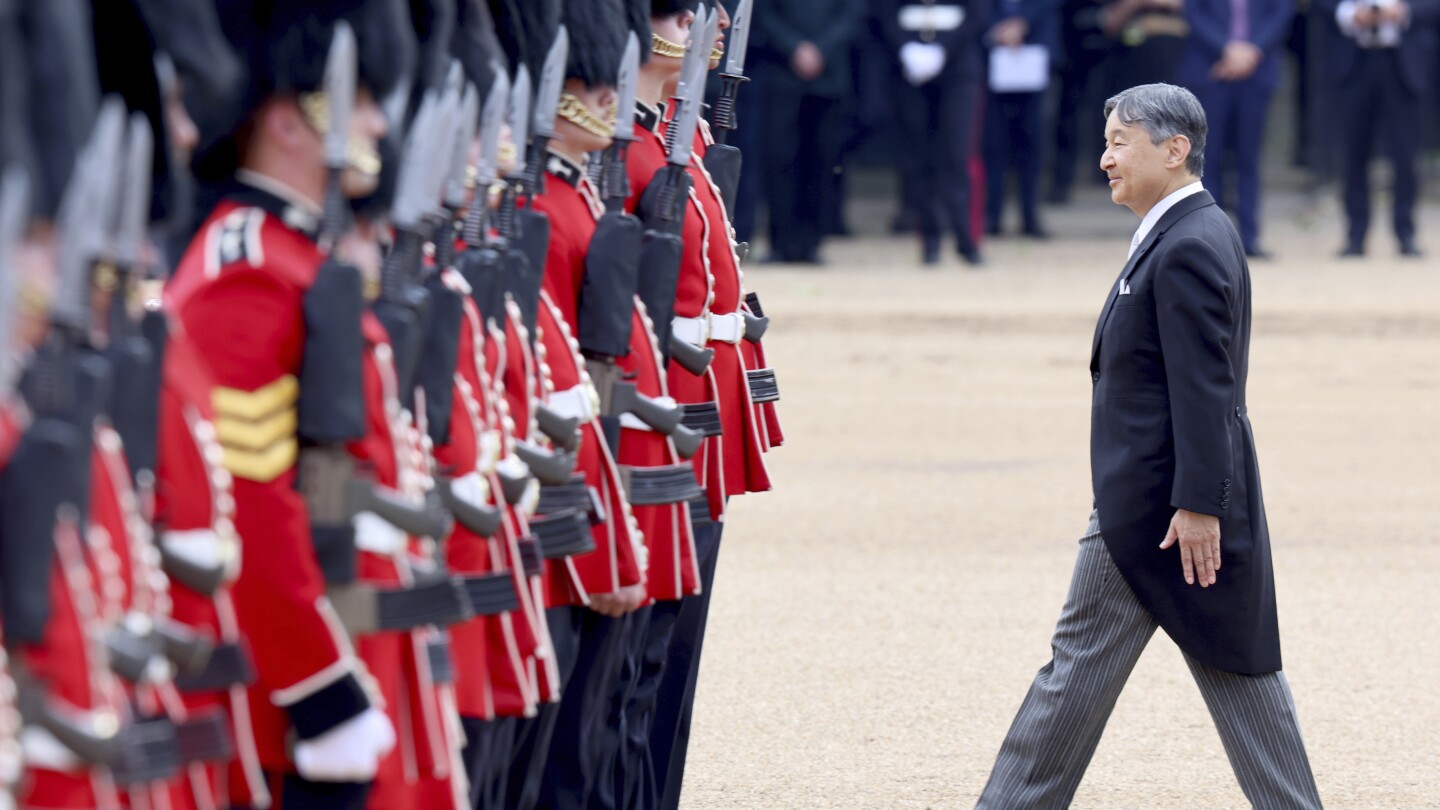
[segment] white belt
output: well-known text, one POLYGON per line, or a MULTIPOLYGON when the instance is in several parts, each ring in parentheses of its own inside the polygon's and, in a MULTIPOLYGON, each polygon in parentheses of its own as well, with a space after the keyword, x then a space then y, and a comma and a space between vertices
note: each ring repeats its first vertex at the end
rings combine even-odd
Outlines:
POLYGON ((48 731, 41 727, 27 724, 20 729, 19 740, 26 767, 68 773, 84 772, 89 766, 48 731))
POLYGON ((548 408, 563 417, 574 417, 586 422, 598 415, 598 396, 594 394, 593 386, 582 383, 566 390, 553 392, 546 398, 545 403, 548 408))
POLYGON ((356 514, 353 520, 356 547, 360 550, 380 555, 393 556, 405 551, 409 536, 402 530, 375 514, 367 511, 356 514))
POLYGON ((672 319, 672 334, 682 340, 698 347, 704 347, 709 341, 718 341, 737 345, 743 339, 745 332, 745 320, 740 312, 725 314, 710 314, 696 318, 676 317, 672 319))
POLYGON ((905 5, 900 8, 898 19, 899 26, 902 30, 914 32, 919 31, 937 32, 954 30, 960 27, 965 17, 965 9, 957 5, 905 5))
MULTIPOLYGON (((645 431, 652 431, 653 429, 647 424, 631 413, 627 412, 621 415, 620 419, 620 423, 623 428, 645 431)), ((664 396, 653 398, 653 401, 669 409, 677 407, 677 401, 671 397, 664 396)))
POLYGON ((479 436, 476 468, 479 472, 487 474, 494 471, 501 455, 502 445, 502 437, 499 431, 494 429, 481 432, 479 436))
POLYGON ((478 471, 472 471, 462 476, 453 479, 451 483, 451 491, 458 499, 474 507, 487 508, 489 504, 489 497, 490 489, 487 479, 478 471))
POLYGON ((238 544, 233 536, 222 536, 212 529, 168 530, 162 533, 159 541, 167 553, 184 560, 200 568, 209 569, 223 568, 226 572, 226 581, 232 581, 238 572, 239 559, 238 544))

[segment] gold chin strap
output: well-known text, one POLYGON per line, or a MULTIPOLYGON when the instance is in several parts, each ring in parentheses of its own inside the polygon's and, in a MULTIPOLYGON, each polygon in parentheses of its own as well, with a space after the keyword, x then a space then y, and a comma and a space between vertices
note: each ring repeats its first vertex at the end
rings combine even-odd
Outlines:
POLYGON ((615 133, 614 119, 606 121, 593 113, 575 96, 568 92, 562 92, 557 113, 559 117, 570 122, 585 131, 602 138, 612 138, 615 133))
POLYGON ((712 48, 710 55, 710 61, 716 61, 721 60, 725 54, 725 50, 718 48, 712 48))
POLYGON ((687 50, 684 45, 678 44, 652 32, 652 53, 662 56, 674 58, 682 58, 687 50))
MULTIPOLYGON (((299 104, 303 114, 313 129, 323 137, 329 132, 331 122, 328 99, 323 92, 300 93, 299 104)), ((374 146, 352 136, 347 145, 347 161, 350 167, 362 174, 369 176, 377 176, 381 171, 381 158, 374 146)))

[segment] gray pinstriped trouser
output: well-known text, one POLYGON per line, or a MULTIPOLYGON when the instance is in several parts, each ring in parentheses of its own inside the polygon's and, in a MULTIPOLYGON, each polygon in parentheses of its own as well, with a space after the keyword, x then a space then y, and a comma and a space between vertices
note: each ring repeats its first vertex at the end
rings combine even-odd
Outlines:
MULTIPOLYGON (((1157 626, 1118 571, 1099 532, 1098 518, 1093 513, 1078 556, 1070 590, 1052 641, 1053 659, 1039 671, 1002 745, 989 780, 977 804, 977 810, 1064 808, 1070 804, 1126 681, 1157 626)), ((1282 672, 1250 676, 1214 670, 1186 656, 1186 661, 1206 703, 1242 790, 1254 808, 1321 808, 1321 804, 1300 733, 1292 697, 1282 672)))

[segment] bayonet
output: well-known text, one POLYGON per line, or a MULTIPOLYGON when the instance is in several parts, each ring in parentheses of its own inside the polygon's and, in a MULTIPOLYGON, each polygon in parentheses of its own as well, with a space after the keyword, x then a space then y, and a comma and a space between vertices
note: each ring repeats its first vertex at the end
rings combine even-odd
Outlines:
POLYGON ((107 247, 105 223, 114 221, 108 207, 114 204, 126 117, 124 104, 117 96, 104 99, 91 135, 73 172, 56 220, 62 235, 57 263, 60 275, 60 289, 51 315, 55 325, 76 335, 86 333, 90 323, 90 289, 93 264, 102 257, 107 247))
POLYGON ((480 114, 478 92, 473 84, 466 83, 455 124, 453 145, 445 191, 445 205, 453 211, 457 211, 464 205, 470 189, 469 184, 470 155, 475 142, 480 114))
POLYGON ((325 126, 324 135, 325 164, 328 176, 320 245, 328 250, 349 227, 350 208, 340 180, 349 160, 349 138, 357 85, 357 48, 353 30, 343 21, 336 24, 327 58, 324 77, 325 126))
POLYGON ((713 11, 706 12, 702 7, 700 16, 704 18, 703 26, 699 16, 692 28, 692 39, 683 62, 681 76, 676 89, 674 100, 678 107, 666 132, 666 148, 669 153, 669 163, 688 167, 693 149, 693 139, 702 104, 704 81, 708 65, 710 47, 718 22, 718 13, 713 11))
POLYGON ((513 179, 519 179, 525 177, 527 165, 526 147, 529 135, 530 113, 532 107, 531 80, 527 67, 522 64, 517 69, 515 78, 511 88, 509 115, 508 121, 511 133, 511 140, 516 152, 515 165, 509 177, 513 179))
POLYGON ((137 270, 142 260, 146 228, 148 220, 152 185, 153 137, 148 119, 143 113, 133 113, 130 118, 129 131, 126 143, 126 157, 124 165, 124 182, 120 191, 122 197, 117 216, 118 221, 114 245, 115 260, 122 270, 137 270))
POLYGON ((533 121, 526 190, 532 195, 542 195, 546 162, 546 149, 549 141, 555 134, 554 124, 562 88, 568 51, 568 31, 562 24, 557 30, 543 66, 532 116, 533 121))
POLYGON ((491 86, 480 117, 478 161, 475 165, 475 193, 468 212, 463 233, 464 240, 468 248, 478 248, 486 241, 488 226, 489 188, 498 178, 499 170, 498 165, 500 141, 507 107, 509 103, 510 84, 508 75, 498 63, 495 67, 495 78, 491 86))
POLYGON ((722 84, 721 93, 715 104, 712 121, 715 126, 715 136, 718 143, 724 143, 729 132, 738 127, 736 111, 737 96, 740 85, 750 80, 743 73, 753 12, 754 0, 741 0, 733 16, 726 51, 725 63, 721 74, 722 84))
POLYGON ((533 112, 532 137, 549 139, 555 135, 554 120, 564 82, 565 67, 568 54, 568 31, 562 24, 557 30, 543 65, 533 112))
POLYGON ((617 79, 617 112, 612 145, 606 151, 604 158, 601 162, 599 184, 601 196, 610 211, 622 210, 630 191, 626 166, 626 153, 629 145, 634 139, 634 121, 639 65, 639 41, 634 32, 629 32, 617 79))
POLYGON ((16 297, 18 273, 15 268, 17 250, 27 222, 29 205, 29 181, 26 172, 18 166, 10 166, 0 178, 0 396, 10 390, 14 371, 13 359, 9 340, 13 332, 12 327, 16 297))

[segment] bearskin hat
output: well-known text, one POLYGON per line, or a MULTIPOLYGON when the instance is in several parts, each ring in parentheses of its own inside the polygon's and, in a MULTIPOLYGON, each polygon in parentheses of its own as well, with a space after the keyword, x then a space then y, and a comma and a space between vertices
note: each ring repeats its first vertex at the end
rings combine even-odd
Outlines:
MULTIPOLYGON (((214 4, 189 0, 137 0, 137 4, 153 39, 155 48, 170 57, 178 74, 195 93, 238 101, 237 96, 245 76, 243 67, 221 31, 214 4)), ((97 31, 107 31, 98 24, 100 6, 107 4, 112 0, 100 0, 96 3, 97 31)))
POLYGON ((219 182, 233 172, 239 156, 235 133, 268 98, 280 94, 313 92, 322 89, 325 65, 336 24, 342 20, 350 24, 357 41, 358 83, 379 99, 388 94, 407 75, 412 75, 415 50, 408 8, 402 0, 217 0, 217 7, 223 32, 241 56, 248 74, 243 102, 237 105, 207 105, 191 112, 202 132, 202 143, 195 162, 196 177, 219 182))
POLYGON ((533 80, 537 80, 561 20, 561 0, 489 0, 497 36, 506 55, 512 78, 520 64, 525 64, 533 80))
POLYGON ((486 97, 494 80, 497 65, 503 67, 505 58, 497 37, 489 6, 484 0, 461 0, 457 8, 456 22, 450 44, 450 55, 461 62, 467 80, 475 85, 482 100, 486 97))
POLYGON ((650 20, 652 0, 625 0, 625 11, 628 29, 635 33, 640 43, 640 60, 642 64, 648 61, 650 51, 651 33, 650 20))
POLYGON ((18 124, 17 132, 6 138, 12 141, 18 159, 29 172, 32 214, 45 220, 55 215, 81 149, 89 137, 99 106, 99 90, 96 76, 90 8, 83 0, 25 0, 15 10, 13 31, 18 34, 18 43, 6 44, 5 51, 13 52, 4 65, 6 76, 1 80, 19 112, 4 111, 5 117, 18 124))
POLYGON ((650 17, 666 17, 690 11, 694 11, 696 7, 696 0, 651 0, 650 17))
POLYGON ((566 27, 569 40, 566 71, 566 77, 580 80, 588 87, 615 85, 626 40, 625 12, 619 0, 565 0, 563 20, 566 27))

